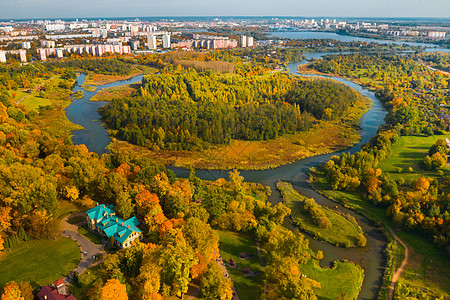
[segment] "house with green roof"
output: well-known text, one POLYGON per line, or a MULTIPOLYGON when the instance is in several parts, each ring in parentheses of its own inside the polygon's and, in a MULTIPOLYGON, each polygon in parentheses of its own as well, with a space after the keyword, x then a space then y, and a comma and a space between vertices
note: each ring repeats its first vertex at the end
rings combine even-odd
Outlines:
POLYGON ((142 240, 143 236, 142 231, 137 226, 140 224, 136 217, 129 218, 128 220, 124 220, 116 215, 113 205, 101 204, 87 211, 86 216, 88 227, 99 234, 109 238, 114 237, 115 243, 119 248, 126 248, 131 246, 131 244, 135 239, 142 240))

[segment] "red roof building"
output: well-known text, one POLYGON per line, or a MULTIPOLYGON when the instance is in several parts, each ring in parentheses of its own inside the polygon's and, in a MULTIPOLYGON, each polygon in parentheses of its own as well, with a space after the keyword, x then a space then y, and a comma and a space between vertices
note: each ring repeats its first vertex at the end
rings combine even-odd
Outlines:
POLYGON ((76 298, 72 295, 70 295, 66 288, 65 284, 63 280, 64 279, 59 279, 56 281, 51 285, 45 286, 41 289, 37 295, 38 299, 43 300, 76 300, 76 298))

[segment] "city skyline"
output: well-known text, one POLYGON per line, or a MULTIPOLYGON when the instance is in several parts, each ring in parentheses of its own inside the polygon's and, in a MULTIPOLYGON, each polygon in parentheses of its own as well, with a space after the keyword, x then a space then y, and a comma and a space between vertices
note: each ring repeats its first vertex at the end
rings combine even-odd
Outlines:
POLYGON ((418 0, 411 1, 405 0, 390 1, 384 0, 374 2, 347 0, 327 0, 319 2, 284 0, 278 1, 275 7, 272 1, 267 0, 255 1, 242 1, 234 0, 223 2, 214 2, 203 0, 196 0, 188 1, 174 0, 166 1, 158 0, 150 2, 142 0, 136 0, 131 3, 117 0, 104 0, 90 1, 86 0, 72 1, 43 0, 39 1, 33 0, 3 0, 0 19, 62 18, 88 18, 151 17, 210 16, 311 16, 385 18, 395 17, 402 18, 430 17, 443 18, 449 17, 450 2, 445 0, 422 1, 418 0))

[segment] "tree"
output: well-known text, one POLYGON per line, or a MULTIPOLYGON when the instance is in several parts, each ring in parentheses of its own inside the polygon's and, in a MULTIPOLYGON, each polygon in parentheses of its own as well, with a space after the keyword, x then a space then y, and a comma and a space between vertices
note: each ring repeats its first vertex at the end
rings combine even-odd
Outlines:
POLYGON ((5 231, 9 229, 11 225, 11 218, 12 218, 10 214, 11 210, 11 207, 0 207, 0 232, 5 231))
POLYGON ((122 191, 117 194, 116 203, 116 208, 118 215, 122 217, 126 221, 132 214, 134 210, 132 202, 131 203, 131 198, 127 192, 122 191))
POLYGON ((126 286, 116 279, 109 279, 106 283, 101 290, 101 295, 100 300, 115 300, 119 299, 128 300, 128 296, 126 292, 126 286))
POLYGON ((426 191, 430 187, 430 183, 426 178, 422 177, 420 177, 415 183, 415 188, 418 190, 426 191))
POLYGON ((293 299, 306 300, 316 300, 317 298, 312 288, 313 284, 320 285, 316 282, 312 282, 312 281, 302 277, 295 259, 291 257, 279 257, 266 266, 266 286, 267 294, 263 297, 268 300, 276 299, 287 300, 293 299))
POLYGON ((357 245, 358 247, 362 247, 366 246, 366 243, 367 241, 363 233, 359 233, 357 237, 357 245))
POLYGON ((174 229, 172 234, 169 238, 170 240, 166 241, 167 246, 161 250, 160 264, 163 267, 161 276, 163 285, 163 290, 168 290, 169 293, 174 295, 178 293, 184 293, 187 291, 190 280, 190 268, 197 263, 193 250, 187 242, 181 231, 174 229))
POLYGON ((159 204, 159 200, 158 196, 154 193, 149 192, 146 188, 139 193, 135 196, 136 206, 136 211, 139 215, 144 216, 151 210, 154 206, 159 204))
POLYGON ((221 268, 217 262, 213 261, 209 266, 208 270, 205 275, 202 279, 200 285, 201 293, 203 298, 207 299, 218 300, 228 300, 233 298, 232 283, 223 274, 221 268))
POLYGON ((324 254, 323 256, 323 252, 322 250, 318 250, 316 254, 316 259, 320 261, 322 258, 323 260, 324 254))
POLYGON ((21 294, 24 299, 25 300, 34 300, 33 289, 30 283, 28 282, 18 282, 19 288, 21 292, 21 294))
POLYGON ((3 291, 4 291, 1 297, 1 300, 25 300, 25 299, 22 295, 19 285, 14 281, 9 281, 4 287, 3 291))

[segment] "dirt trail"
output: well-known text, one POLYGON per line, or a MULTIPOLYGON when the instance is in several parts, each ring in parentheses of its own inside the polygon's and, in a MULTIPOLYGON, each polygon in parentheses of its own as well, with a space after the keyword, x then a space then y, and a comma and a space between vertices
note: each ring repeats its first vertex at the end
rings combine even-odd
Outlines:
POLYGON ((396 283, 400 277, 408 260, 409 254, 409 249, 407 245, 400 239, 394 233, 390 227, 388 226, 389 229, 393 235, 395 239, 396 243, 400 243, 405 249, 405 256, 402 263, 399 268, 396 269, 392 278, 391 283, 389 289, 389 294, 388 299, 391 300, 393 297, 394 292, 394 288, 396 283))

